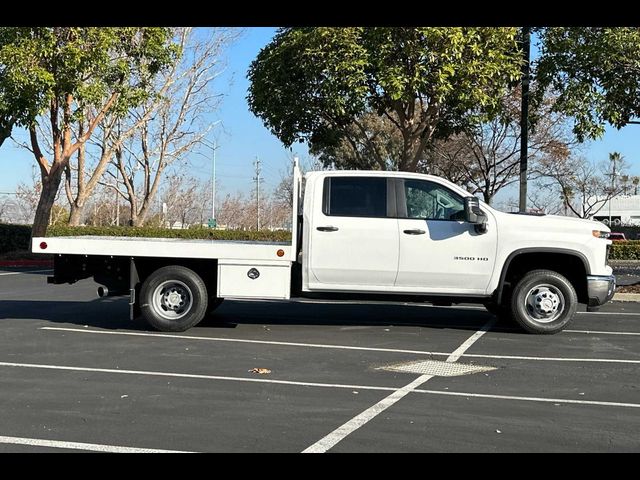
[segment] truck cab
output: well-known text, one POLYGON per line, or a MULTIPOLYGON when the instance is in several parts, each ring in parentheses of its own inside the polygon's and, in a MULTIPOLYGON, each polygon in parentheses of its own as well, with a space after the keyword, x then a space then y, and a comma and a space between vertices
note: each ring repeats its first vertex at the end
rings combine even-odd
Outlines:
POLYGON ((578 303, 584 303, 592 310, 612 298, 615 288, 615 279, 607 262, 609 229, 600 222, 558 216, 509 214, 498 211, 478 200, 459 186, 435 176, 403 172, 353 171, 307 173, 303 212, 302 261, 302 293, 332 292, 416 296, 440 304, 467 302, 483 303, 492 312, 514 319, 530 332, 553 333, 562 329, 574 315, 578 303))

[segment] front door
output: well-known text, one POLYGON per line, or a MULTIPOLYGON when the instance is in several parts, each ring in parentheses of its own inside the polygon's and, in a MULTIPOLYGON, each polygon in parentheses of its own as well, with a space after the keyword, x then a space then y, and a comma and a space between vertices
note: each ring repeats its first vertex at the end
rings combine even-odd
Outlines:
POLYGON ((491 278, 497 247, 497 235, 493 216, 488 215, 488 228, 486 233, 477 233, 474 226, 464 221, 464 198, 440 183, 426 180, 404 179, 396 183, 398 207, 398 225, 400 246, 398 273, 395 286, 407 292, 484 294, 491 278))
POLYGON ((322 208, 314 210, 310 233, 309 262, 310 277, 309 284, 310 288, 321 289, 326 285, 330 285, 332 290, 374 290, 378 287, 389 287, 394 285, 398 266, 398 224, 393 211, 394 207, 388 200, 396 198, 390 189, 393 185, 386 178, 379 176, 331 176, 324 179, 322 198, 322 208))

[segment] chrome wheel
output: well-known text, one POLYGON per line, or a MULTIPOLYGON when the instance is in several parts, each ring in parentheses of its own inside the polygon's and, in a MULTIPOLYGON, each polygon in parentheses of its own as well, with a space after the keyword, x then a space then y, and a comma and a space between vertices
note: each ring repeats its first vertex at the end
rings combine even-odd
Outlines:
POLYGON ((549 284, 537 285, 530 289, 524 299, 527 315, 534 321, 542 323, 549 323, 554 321, 562 315, 565 307, 565 300, 563 295, 559 288, 549 284))
POLYGON ((153 302, 153 307, 157 314, 166 319, 171 320, 178 320, 188 314, 191 309, 193 302, 193 296, 191 291, 185 283, 175 280, 170 280, 161 283, 154 291, 152 296, 153 302))

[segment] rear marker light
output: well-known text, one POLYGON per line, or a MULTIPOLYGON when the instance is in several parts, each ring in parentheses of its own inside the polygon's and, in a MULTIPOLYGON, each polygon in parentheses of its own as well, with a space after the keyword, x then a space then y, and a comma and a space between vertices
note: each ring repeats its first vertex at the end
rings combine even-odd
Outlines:
POLYGON ((42 250, 43 248, 43 250, 47 248, 47 246, 48 246, 46 242, 41 242, 40 245, 39 245, 42 250))

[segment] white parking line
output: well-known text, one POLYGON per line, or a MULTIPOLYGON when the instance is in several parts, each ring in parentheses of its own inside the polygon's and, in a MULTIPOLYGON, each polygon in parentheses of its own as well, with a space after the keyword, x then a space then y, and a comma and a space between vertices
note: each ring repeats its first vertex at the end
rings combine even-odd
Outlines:
POLYGON ((589 405, 598 406, 620 407, 633 408, 640 408, 640 404, 615 402, 596 401, 584 400, 560 399, 536 397, 512 396, 503 395, 485 394, 458 392, 430 390, 418 389, 413 392, 417 393, 474 398, 482 398, 502 400, 510 400, 536 402, 546 403, 563 404, 589 405))
POLYGON ((293 342, 289 342, 258 340, 214 337, 202 337, 186 335, 165 334, 159 333, 129 332, 109 331, 56 327, 40 327, 40 330, 61 331, 81 333, 112 335, 152 337, 206 341, 258 344, 285 346, 348 350, 371 351, 397 353, 405 353, 422 355, 445 356, 451 355, 450 353, 440 352, 433 352, 404 349, 397 349, 340 345, 320 344, 293 342))
POLYGON ((607 335, 640 336, 640 332, 624 332, 602 331, 579 330, 563 330, 563 332, 570 333, 590 334, 607 335))
POLYGON ((39 439, 18 437, 0 436, 0 444, 8 444, 56 448, 112 453, 196 453, 185 451, 167 450, 140 448, 118 446, 86 443, 71 442, 39 439))
MULTIPOLYGON (((212 337, 201 337, 186 335, 163 334, 159 333, 129 332, 109 331, 56 327, 40 327, 40 330, 58 331, 89 334, 132 336, 153 337, 205 341, 239 343, 257 344, 311 348, 365 351, 408 354, 428 356, 448 356, 452 353, 403 349, 399 349, 322 344, 302 343, 228 338, 212 337)), ((549 361, 570 362, 597 363, 640 364, 640 360, 589 358, 519 356, 501 355, 469 354, 465 352, 461 357, 476 358, 484 358, 514 360, 549 361)))
POLYGON ((573 358, 569 357, 565 358, 561 357, 546 357, 526 356, 504 355, 476 354, 465 354, 464 357, 473 358, 485 358, 496 359, 517 360, 540 361, 574 362, 583 363, 606 363, 629 364, 640 364, 640 360, 610 359, 588 358, 573 358))
POLYGON ((0 362, 0 367, 9 367, 33 369, 85 372, 113 374, 166 377, 192 379, 213 380, 245 382, 250 383, 264 383, 310 387, 335 388, 358 390, 395 391, 396 387, 384 387, 360 385, 339 384, 304 382, 281 380, 259 378, 237 377, 196 374, 188 374, 172 372, 147 371, 82 367, 41 364, 34 364, 7 362, 0 362))
MULTIPOLYGON (((305 387, 341 389, 367 391, 395 392, 398 388, 381 386, 321 383, 317 382, 305 382, 278 380, 261 378, 252 378, 208 375, 185 374, 172 372, 144 371, 63 366, 59 365, 35 364, 0 362, 0 367, 36 369, 82 372, 127 375, 132 375, 180 378, 202 380, 229 381, 270 384, 305 387)), ((410 393, 481 398, 550 403, 602 406, 613 407, 640 408, 640 404, 615 402, 564 399, 537 397, 511 396, 462 392, 415 389, 410 393)))
POLYGON ((52 269, 48 269, 46 270, 32 270, 26 271, 12 272, 0 273, 0 276, 16 275, 23 274, 36 273, 40 273, 53 272, 53 270, 52 269))
MULTIPOLYGON (((309 447, 302 451, 302 453, 325 453, 349 435, 367 423, 433 377, 433 375, 421 375, 416 379, 403 387, 397 390, 382 400, 353 418, 330 433, 309 447)), ((489 330, 497 320, 493 319, 470 337, 447 358, 446 362, 456 362, 464 353, 469 348, 489 330)))

